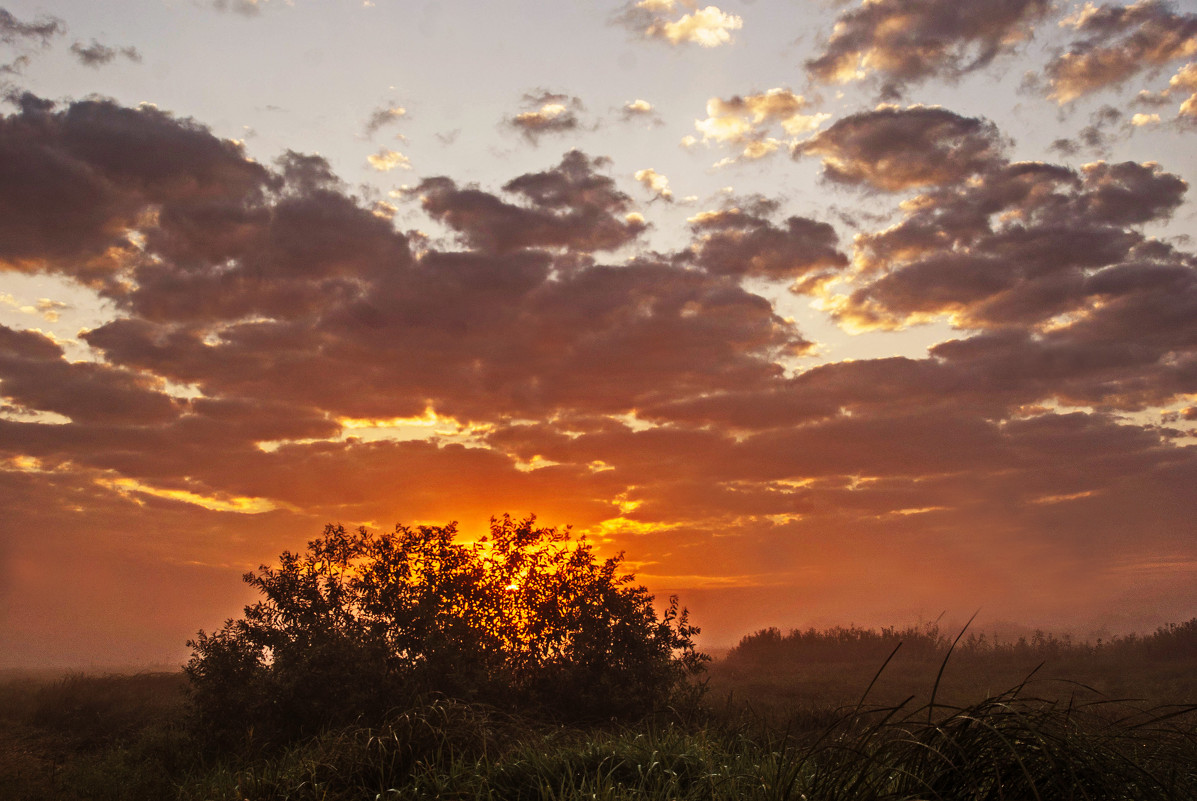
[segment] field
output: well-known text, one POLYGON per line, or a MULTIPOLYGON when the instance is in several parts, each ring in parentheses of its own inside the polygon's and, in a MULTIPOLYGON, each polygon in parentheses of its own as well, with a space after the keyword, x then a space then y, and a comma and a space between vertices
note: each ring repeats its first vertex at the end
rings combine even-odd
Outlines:
POLYGON ((1192 622, 1144 637, 1093 645, 1042 638, 996 645, 975 637, 954 644, 935 630, 880 631, 759 632, 709 667, 701 702, 642 722, 566 727, 499 714, 437 698, 390 716, 383 727, 342 729, 280 748, 263 749, 251 739, 234 752, 205 750, 187 726, 185 678, 172 673, 125 676, 8 676, 0 684, 0 786, 11 801, 42 799, 393 799, 408 798, 503 799, 1028 799, 1033 798, 1164 799, 1197 797, 1197 624, 1192 622))

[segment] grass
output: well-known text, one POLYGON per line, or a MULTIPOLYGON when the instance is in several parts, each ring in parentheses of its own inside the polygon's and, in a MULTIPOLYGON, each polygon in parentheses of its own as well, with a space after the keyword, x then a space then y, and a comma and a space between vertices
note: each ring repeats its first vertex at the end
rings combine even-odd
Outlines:
POLYGON ((1193 701, 1195 667, 1184 652, 1167 659, 1117 657, 1062 650, 1037 669, 1043 655, 979 655, 965 647, 947 657, 943 649, 899 649, 877 674, 884 658, 852 659, 828 650, 815 659, 737 661, 733 653, 712 667, 705 708, 659 716, 633 725, 577 729, 518 719, 439 698, 389 716, 381 727, 351 726, 270 751, 253 746, 217 754, 201 747, 185 726, 185 685, 182 675, 72 676, 57 680, 13 679, 0 686, 0 796, 15 801, 95 799, 209 801, 460 799, 573 801, 610 799, 812 801, 856 800, 1161 799, 1197 798, 1197 707, 1176 702, 1193 701), (1121 688, 1130 701, 1112 701, 1098 690, 1121 688), (993 692, 998 681, 1014 689, 993 692))

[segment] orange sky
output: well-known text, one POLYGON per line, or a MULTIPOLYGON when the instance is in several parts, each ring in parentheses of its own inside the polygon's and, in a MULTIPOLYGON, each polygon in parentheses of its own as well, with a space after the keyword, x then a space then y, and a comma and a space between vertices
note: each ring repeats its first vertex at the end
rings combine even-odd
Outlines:
POLYGON ((808 18, 776 2, 717 8, 654 0, 589 10, 520 4, 520 14, 445 24, 432 3, 411 20, 385 4, 226 2, 137 10, 121 0, 102 23, 88 3, 12 3, 0 16, 0 392, 0 667, 104 667, 180 663, 197 628, 212 629, 251 599, 239 576, 337 522, 379 528, 456 520, 470 537, 503 512, 585 532, 606 554, 619 552, 658 596, 678 593, 712 647, 764 626, 901 625, 939 618, 1068 630, 1080 636, 1145 629, 1197 615, 1197 258, 1192 251, 1197 15, 1191 5, 1156 2, 1063 9, 1039 0, 810 3, 808 18))

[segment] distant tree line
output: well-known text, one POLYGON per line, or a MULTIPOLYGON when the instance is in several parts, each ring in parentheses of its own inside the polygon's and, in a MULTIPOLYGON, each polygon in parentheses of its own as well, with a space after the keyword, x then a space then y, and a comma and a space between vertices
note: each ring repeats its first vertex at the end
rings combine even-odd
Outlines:
MULTIPOLYGON (((879 630, 853 626, 822 629, 794 629, 785 634, 774 626, 745 636, 726 656, 728 664, 761 666, 791 661, 817 662, 871 660, 883 660, 898 647, 906 658, 942 659, 953 645, 955 637, 950 637, 936 624, 903 628, 887 627, 879 630)), ((994 658, 1087 658, 1164 660, 1197 659, 1197 617, 1186 622, 1165 625, 1148 635, 1132 634, 1088 641, 1075 641, 1068 635, 1059 636, 1038 630, 1028 636, 1000 638, 969 631, 954 644, 953 654, 966 658, 973 655, 994 658)))

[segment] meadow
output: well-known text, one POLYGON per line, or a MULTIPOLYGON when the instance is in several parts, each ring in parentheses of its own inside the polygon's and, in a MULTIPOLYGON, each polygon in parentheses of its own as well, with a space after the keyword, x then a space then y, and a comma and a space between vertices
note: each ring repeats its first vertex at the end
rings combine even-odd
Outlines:
POLYGON ((409 709, 394 711, 381 725, 344 727, 285 745, 265 746, 250 736, 234 749, 207 748, 189 725, 184 674, 9 676, 0 681, 0 785, 5 799, 155 799, 263 801, 270 799, 713 799, 1183 799, 1197 796, 1197 619, 1144 636, 1080 644, 1045 635, 998 643, 978 635, 952 639, 933 628, 878 631, 853 628, 798 632, 760 631, 711 664, 691 702, 643 720, 560 725, 431 696, 409 709))

